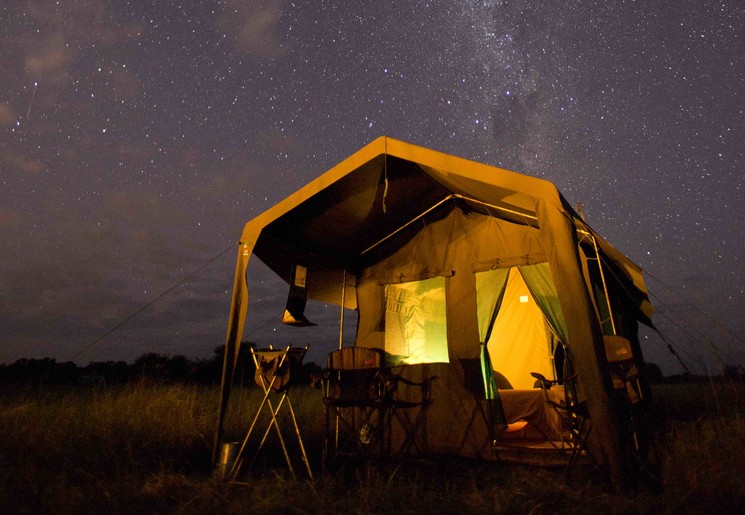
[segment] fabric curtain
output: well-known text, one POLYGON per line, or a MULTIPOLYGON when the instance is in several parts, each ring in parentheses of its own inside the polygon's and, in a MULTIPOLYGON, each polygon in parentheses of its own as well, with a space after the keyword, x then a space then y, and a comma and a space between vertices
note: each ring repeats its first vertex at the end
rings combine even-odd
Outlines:
POLYGON ((498 389, 486 343, 489 339, 501 305, 509 274, 509 268, 505 268, 476 273, 477 312, 478 318, 481 349, 481 365, 486 399, 496 399, 498 389))
POLYGON ((480 356, 482 376, 484 384, 484 393, 487 405, 490 432, 493 440, 496 433, 507 427, 506 419, 498 392, 498 388, 486 342, 489 340, 503 297, 509 274, 509 268, 505 268, 476 273, 477 310, 480 341, 480 356))
POLYGON ((478 319, 480 342, 484 343, 489 340, 503 297, 509 274, 509 268, 503 268, 476 273, 477 313, 478 319))
POLYGON ((539 263, 541 264, 521 266, 518 269, 522 276, 532 296, 544 315, 551 329, 564 345, 568 343, 568 334, 565 320, 560 306, 557 292, 553 281, 548 263, 539 263))

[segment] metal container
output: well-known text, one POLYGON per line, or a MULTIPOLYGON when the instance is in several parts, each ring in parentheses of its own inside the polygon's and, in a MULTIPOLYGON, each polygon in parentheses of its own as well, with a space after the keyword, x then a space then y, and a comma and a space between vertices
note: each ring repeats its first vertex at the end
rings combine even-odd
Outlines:
POLYGON ((229 474, 234 464, 241 446, 241 442, 227 442, 222 444, 218 462, 216 472, 219 476, 224 477, 229 474))

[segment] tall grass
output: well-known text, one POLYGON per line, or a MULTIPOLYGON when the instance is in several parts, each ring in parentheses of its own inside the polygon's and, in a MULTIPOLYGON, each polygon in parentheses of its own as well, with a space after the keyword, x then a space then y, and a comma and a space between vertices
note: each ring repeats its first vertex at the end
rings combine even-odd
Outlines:
MULTIPOLYGON (((299 424, 317 477, 314 482, 304 477, 299 460, 296 467, 299 479, 292 479, 271 440, 242 485, 229 484, 213 475, 210 464, 217 395, 215 388, 161 385, 144 382, 122 387, 7 390, 0 393, 0 513, 232 513, 261 512, 284 513, 700 513, 744 511, 745 507, 745 426, 741 404, 743 388, 720 384, 716 393, 706 384, 660 386, 654 390, 663 420, 658 437, 662 466, 663 494, 641 492, 616 494, 589 469, 579 469, 568 484, 559 470, 448 458, 420 458, 391 463, 350 463, 318 478, 324 412, 318 390, 295 389, 293 397, 299 424)), ((257 388, 235 390, 226 427, 226 439, 240 440, 261 398, 257 388)))
POLYGON ((722 381, 714 383, 659 385, 655 392, 656 406, 662 422, 660 441, 666 498, 669 502, 669 512, 712 513, 745 513, 745 396, 745 385, 741 382, 722 381))

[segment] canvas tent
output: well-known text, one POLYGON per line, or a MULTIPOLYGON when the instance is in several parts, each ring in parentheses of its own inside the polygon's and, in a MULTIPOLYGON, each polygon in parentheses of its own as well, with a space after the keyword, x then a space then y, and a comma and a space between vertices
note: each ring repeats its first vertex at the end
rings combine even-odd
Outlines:
MULTIPOLYGON (((227 339, 220 411, 214 447, 218 450, 248 304, 247 263, 253 253, 288 283, 296 284, 299 269, 307 297, 355 310, 358 314, 355 345, 384 349, 390 364, 412 379, 437 376, 426 423, 427 450, 489 458, 490 419, 474 416, 480 395, 488 395, 484 378, 493 372, 502 388, 531 388, 533 370, 551 378, 558 374, 557 349, 568 349, 560 368, 570 365, 592 416, 592 452, 617 481, 624 476, 627 463, 623 408, 614 403, 602 335, 619 333, 632 341, 635 359, 642 359, 636 332, 638 322, 649 323, 652 311, 640 268, 604 240, 579 217, 551 182, 459 158, 382 136, 245 225, 240 241, 227 339)), ((302 323, 303 300, 285 314, 294 323, 302 323)))

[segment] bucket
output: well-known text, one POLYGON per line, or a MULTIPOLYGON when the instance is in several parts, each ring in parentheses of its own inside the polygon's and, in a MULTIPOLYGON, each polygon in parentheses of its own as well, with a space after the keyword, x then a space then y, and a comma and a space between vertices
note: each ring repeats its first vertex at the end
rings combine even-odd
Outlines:
POLYGON ((227 476, 230 472, 234 464, 239 451, 240 450, 241 442, 228 442, 222 444, 216 472, 221 477, 227 476))

